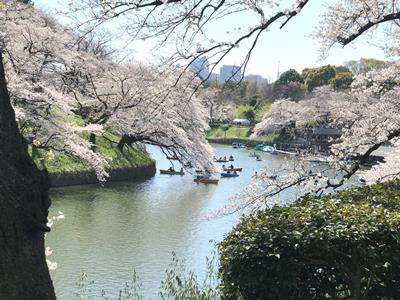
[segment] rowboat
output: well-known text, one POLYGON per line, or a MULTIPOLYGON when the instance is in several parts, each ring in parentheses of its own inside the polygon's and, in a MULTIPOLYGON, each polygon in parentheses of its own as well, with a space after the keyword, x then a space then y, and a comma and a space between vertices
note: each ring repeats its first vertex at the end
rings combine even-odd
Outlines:
POLYGON ((204 178, 196 179, 198 178, 194 179, 194 182, 209 184, 218 184, 219 180, 218 179, 204 178))
POLYGON ((165 157, 169 160, 179 160, 177 156, 167 156, 165 157))
POLYGON ((218 159, 217 161, 216 159, 216 162, 221 163, 226 163, 229 161, 225 159, 226 160, 222 159, 218 159))
POLYGON ((175 175, 183 175, 185 174, 182 170, 182 172, 167 170, 164 170, 160 169, 160 174, 164 174, 175 175))
POLYGON ((228 172, 229 171, 233 171, 231 172, 236 171, 241 172, 242 170, 242 168, 223 168, 223 171, 228 172))
POLYGON ((238 177, 239 175, 240 174, 232 173, 221 173, 221 177, 238 177))

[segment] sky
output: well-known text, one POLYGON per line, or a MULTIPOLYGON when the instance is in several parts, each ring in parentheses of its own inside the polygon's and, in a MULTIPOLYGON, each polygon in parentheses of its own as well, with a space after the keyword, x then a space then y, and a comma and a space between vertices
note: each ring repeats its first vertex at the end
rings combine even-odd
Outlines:
MULTIPOLYGON (((310 1, 301 13, 294 18, 281 30, 277 26, 273 26, 268 32, 263 33, 253 53, 245 74, 258 74, 272 81, 277 78, 277 74, 293 68, 299 71, 307 67, 315 67, 326 64, 341 65, 346 61, 367 58, 387 59, 382 51, 368 40, 369 36, 361 37, 349 46, 343 47, 337 46, 332 49, 326 59, 321 61, 318 41, 314 40, 310 35, 315 32, 315 28, 321 20, 321 16, 327 4, 331 3, 335 0, 310 1)), ((209 36, 218 41, 234 39, 233 35, 225 33, 231 28, 240 26, 244 28, 255 24, 251 14, 245 13, 239 16, 228 17, 208 29, 209 36)), ((134 57, 140 61, 149 59, 149 54, 154 44, 150 41, 138 41, 126 47, 132 51, 134 57)), ((231 55, 224 60, 221 64, 240 64, 246 52, 246 45, 242 45, 231 55)), ((34 0, 35 6, 50 12, 55 9, 61 9, 61 1, 34 0)), ((115 45, 121 45, 121 40, 115 41, 115 45)))

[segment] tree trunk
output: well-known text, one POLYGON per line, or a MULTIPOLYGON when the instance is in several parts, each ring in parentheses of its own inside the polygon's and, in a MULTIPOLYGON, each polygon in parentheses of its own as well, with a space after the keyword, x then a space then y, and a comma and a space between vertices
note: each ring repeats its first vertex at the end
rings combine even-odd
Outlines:
POLYGON ((48 210, 50 203, 48 195, 48 185, 47 174, 39 171, 28 154, 26 142, 20 133, 16 123, 14 111, 11 105, 6 85, 1 50, 0 48, 0 299, 55 299, 54 291, 46 262, 44 244, 44 232, 50 229, 46 226, 48 210))
POLYGON ((97 151, 96 150, 96 135, 94 133, 90 133, 89 140, 89 141, 92 145, 90 147, 93 152, 97 151))

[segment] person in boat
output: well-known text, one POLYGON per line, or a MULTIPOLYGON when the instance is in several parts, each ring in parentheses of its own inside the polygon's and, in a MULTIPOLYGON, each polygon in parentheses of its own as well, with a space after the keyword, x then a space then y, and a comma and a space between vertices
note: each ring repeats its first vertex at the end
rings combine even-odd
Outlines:
POLYGON ((237 171, 234 171, 233 174, 237 174, 237 171))
POLYGON ((224 170, 226 168, 225 164, 223 164, 222 167, 224 170))
POLYGON ((181 175, 184 171, 184 170, 181 166, 180 171, 181 175))
POLYGON ((232 163, 229 168, 232 169, 234 169, 234 167, 232 163))
POLYGON ((169 169, 170 172, 174 172, 174 167, 172 165, 169 169))
POLYGON ((223 158, 224 161, 227 161, 227 159, 225 155, 223 158))
POLYGON ((230 155, 229 158, 230 162, 231 161, 234 159, 232 155, 230 155))

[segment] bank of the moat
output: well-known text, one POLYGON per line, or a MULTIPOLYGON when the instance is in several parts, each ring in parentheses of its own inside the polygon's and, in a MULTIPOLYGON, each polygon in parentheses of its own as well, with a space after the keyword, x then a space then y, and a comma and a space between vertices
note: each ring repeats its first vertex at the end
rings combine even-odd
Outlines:
MULTIPOLYGON (((118 137, 108 133, 96 138, 95 151, 107 157, 108 165, 106 169, 109 174, 107 182, 120 181, 151 177, 156 173, 156 163, 150 156, 134 147, 126 145, 121 149, 117 148, 118 137)), ((35 148, 33 151, 30 146, 30 152, 35 162, 40 168, 48 170, 51 187, 55 187, 75 185, 94 184, 99 182, 94 170, 84 161, 74 156, 61 151, 56 151, 49 149, 35 148)))

